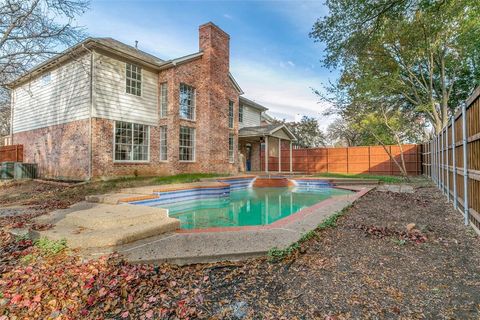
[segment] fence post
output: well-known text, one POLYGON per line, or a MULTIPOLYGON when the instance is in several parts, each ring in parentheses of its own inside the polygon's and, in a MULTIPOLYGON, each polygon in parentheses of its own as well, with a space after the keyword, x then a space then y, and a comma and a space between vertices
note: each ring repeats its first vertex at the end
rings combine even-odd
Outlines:
POLYGON ((467 226, 469 222, 469 212, 468 191, 468 152, 467 147, 468 149, 467 125, 466 116, 467 116, 466 111, 466 103, 463 103, 462 108, 462 121, 463 143, 463 156, 464 186, 464 222, 467 226))
POLYGON ((439 140, 440 146, 440 165, 441 179, 440 177, 441 185, 441 190, 445 195, 444 180, 444 137, 444 132, 443 127, 440 133, 440 142, 439 140))
POLYGON ((436 185, 437 183, 437 175, 436 158, 436 135, 434 135, 432 139, 433 157, 433 161, 432 166, 434 174, 434 181, 436 185))
POLYGON ((430 173, 432 177, 432 179, 435 183, 435 148, 434 146, 435 136, 432 136, 432 140, 430 140, 430 173))
POLYGON ((446 138, 445 142, 446 150, 446 155, 445 159, 446 165, 446 185, 447 197, 447 201, 450 202, 450 181, 449 177, 450 173, 449 162, 449 146, 448 141, 449 135, 448 133, 449 129, 448 122, 447 120, 446 131, 446 138))
POLYGON ((440 134, 437 136, 437 185, 440 190, 441 188, 441 175, 440 158, 440 135, 442 133, 438 133, 440 134))
POLYGON ((454 208, 457 209, 458 207, 458 201, 456 177, 457 173, 456 158, 455 152, 456 154, 456 148, 455 127, 455 116, 451 116, 452 128, 452 162, 453 170, 452 174, 453 180, 453 196, 454 208))
POLYGON ((431 153, 432 151, 431 157, 432 155, 431 171, 432 169, 432 178, 434 182, 436 181, 435 174, 435 136, 433 136, 431 142, 432 149, 431 153))
POLYGON ((329 173, 329 148, 327 148, 327 173, 329 173))
POLYGON ((428 158, 428 162, 427 162, 429 165, 427 167, 428 176, 431 178, 432 178, 432 172, 431 168, 432 162, 432 157, 431 142, 430 142, 427 144, 428 148, 428 153, 429 151, 427 158, 428 158))
MULTIPOLYGON (((390 164, 390 175, 393 175, 393 160, 391 157, 389 162, 390 164)), ((389 146, 390 154, 393 157, 391 146, 389 146)))
POLYGON ((292 142, 290 139, 289 159, 290 157, 290 165, 289 170, 290 168, 290 173, 294 172, 293 171, 293 155, 292 146, 292 142))
POLYGON ((371 148, 372 147, 368 146, 368 172, 370 175, 371 171, 371 148))

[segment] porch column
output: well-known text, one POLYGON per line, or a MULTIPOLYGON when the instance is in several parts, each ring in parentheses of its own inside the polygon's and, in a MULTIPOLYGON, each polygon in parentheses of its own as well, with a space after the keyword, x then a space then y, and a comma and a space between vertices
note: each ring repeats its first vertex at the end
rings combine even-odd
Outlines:
POLYGON ((268 159, 269 155, 268 148, 268 136, 265 136, 265 149, 264 153, 265 157, 265 172, 268 173, 268 159))
POLYGON ((290 148, 289 152, 290 164, 290 173, 294 172, 293 171, 292 152, 292 142, 290 139, 290 148))
POLYGON ((279 158, 278 169, 279 174, 281 171, 281 140, 282 139, 278 138, 278 147, 279 149, 278 154, 279 158))

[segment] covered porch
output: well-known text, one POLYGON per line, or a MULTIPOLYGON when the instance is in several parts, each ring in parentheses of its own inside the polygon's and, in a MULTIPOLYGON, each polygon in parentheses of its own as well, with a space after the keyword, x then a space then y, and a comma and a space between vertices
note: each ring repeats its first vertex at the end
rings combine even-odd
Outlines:
POLYGON ((244 127, 239 130, 239 153, 243 155, 244 163, 243 167, 245 172, 286 173, 293 173, 293 161, 292 157, 293 143, 296 140, 294 135, 284 124, 269 124, 269 125, 250 127, 244 127))

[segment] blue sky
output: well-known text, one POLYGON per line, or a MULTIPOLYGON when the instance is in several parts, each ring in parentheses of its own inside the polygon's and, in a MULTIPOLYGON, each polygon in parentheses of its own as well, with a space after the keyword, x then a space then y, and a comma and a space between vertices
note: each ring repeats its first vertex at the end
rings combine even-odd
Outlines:
POLYGON ((320 120, 321 127, 325 128, 329 121, 321 115, 327 106, 314 95, 311 88, 321 89, 324 83, 336 78, 336 74, 322 67, 320 61, 324 46, 309 39, 308 34, 315 20, 327 13, 323 1, 192 1, 181 1, 141 0, 129 1, 107 0, 92 0, 91 10, 79 18, 79 24, 85 26, 90 36, 108 36, 132 45, 138 39, 140 48, 163 59, 178 57, 198 51, 198 26, 210 20, 231 35, 231 72, 245 92, 245 96, 262 104, 270 109, 269 113, 278 118, 293 120, 302 115, 314 116, 320 120))

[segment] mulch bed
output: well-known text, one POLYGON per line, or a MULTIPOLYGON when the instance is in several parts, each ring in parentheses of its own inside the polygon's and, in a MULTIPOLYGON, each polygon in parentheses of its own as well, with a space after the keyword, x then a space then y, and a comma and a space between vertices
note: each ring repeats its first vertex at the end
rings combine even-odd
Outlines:
MULTIPOLYGON (((63 253, 53 256, 46 255, 26 240, 16 241, 1 231, 0 238, 2 245, 0 261, 0 315, 37 318, 94 319, 100 318, 119 319, 193 319, 197 318, 224 319, 354 319, 362 318, 433 319, 478 319, 480 315, 480 242, 471 229, 465 227, 460 213, 454 211, 435 187, 416 188, 414 195, 372 191, 360 199, 339 221, 337 227, 319 232, 318 236, 303 244, 299 251, 282 261, 273 263, 264 259, 178 267, 170 265, 133 265, 123 262, 120 256, 112 256, 93 261, 84 261, 74 254, 63 253), (25 262, 27 254, 35 257, 25 262)), ((0 227, 8 228, 8 218, 0 219, 0 227)))

